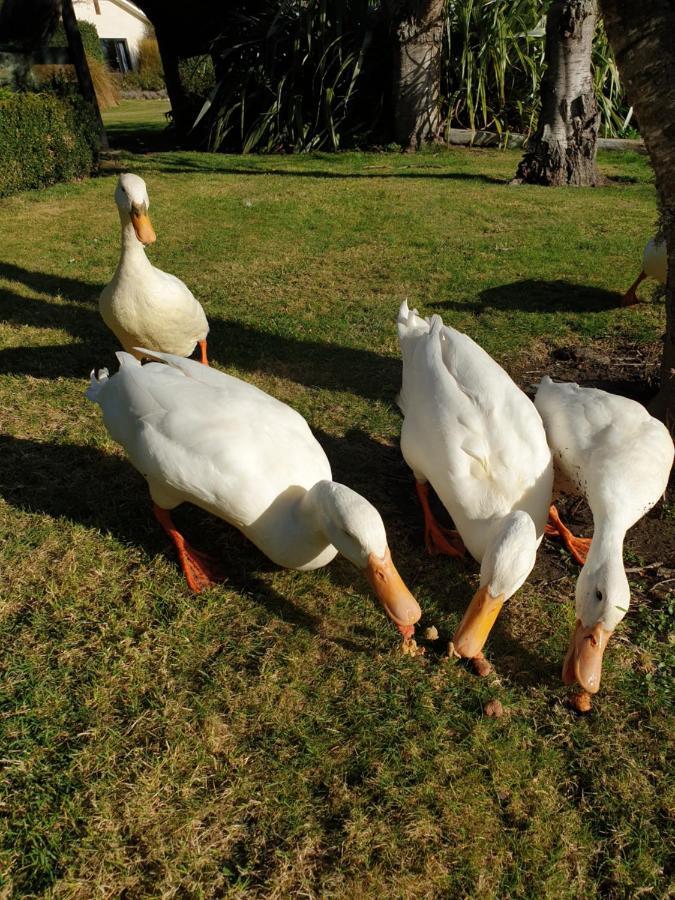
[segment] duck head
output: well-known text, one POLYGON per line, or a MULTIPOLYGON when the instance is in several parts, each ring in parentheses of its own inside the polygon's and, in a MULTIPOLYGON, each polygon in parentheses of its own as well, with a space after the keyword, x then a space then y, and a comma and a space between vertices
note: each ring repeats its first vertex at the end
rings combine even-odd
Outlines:
POLYGON ((492 526, 492 533, 481 563, 480 587, 472 599, 452 639, 455 651, 461 656, 472 659, 480 653, 505 601, 517 591, 526 579, 533 567, 539 542, 533 520, 526 512, 518 510, 510 513, 492 526))
MULTIPOLYGON (((620 552, 600 556, 593 552, 594 546, 598 547, 595 534, 587 560, 580 573, 576 587, 576 622, 563 665, 562 677, 565 684, 577 682, 588 693, 595 693, 599 690, 604 652, 612 633, 627 612, 630 601, 630 591, 620 552)), ((599 543, 602 536, 596 536, 599 543)))
POLYGON ((148 215, 149 199, 145 183, 140 177, 130 173, 124 173, 119 177, 115 192, 115 200, 123 226, 130 222, 138 240, 144 245, 155 243, 156 235, 148 215))
POLYGON ((319 481, 308 493, 314 507, 320 529, 330 543, 355 566, 363 572, 386 613, 395 624, 405 639, 409 639, 414 633, 414 626, 421 616, 421 608, 401 578, 394 565, 388 546, 384 524, 378 511, 363 497, 344 485, 331 481, 319 481))

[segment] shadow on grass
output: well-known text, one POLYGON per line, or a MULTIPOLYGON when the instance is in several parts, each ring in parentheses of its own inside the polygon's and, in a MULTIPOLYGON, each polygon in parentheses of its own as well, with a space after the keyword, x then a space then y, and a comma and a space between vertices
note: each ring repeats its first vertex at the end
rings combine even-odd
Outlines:
MULTIPOLYGON (((350 392, 368 398, 394 397, 400 385, 400 362, 395 358, 364 349, 345 347, 327 342, 311 341, 275 334, 232 320, 210 316, 209 357, 222 366, 234 366, 249 372, 259 371, 317 388, 350 392)), ((0 262, 0 277, 21 282, 35 291, 76 298, 87 302, 53 303, 46 299, 28 298, 3 290, 0 319, 13 324, 65 330, 80 342, 65 345, 23 346, 0 350, 0 374, 23 374, 45 378, 68 377, 87 377, 92 368, 107 366, 114 372, 117 368, 113 355, 118 346, 114 337, 104 324, 98 311, 97 298, 102 286, 69 278, 59 278, 0 262)))
POLYGON ((355 171, 341 171, 333 169, 289 168, 276 167, 274 159, 269 157, 257 167, 246 161, 239 165, 233 163, 231 154, 220 159, 217 154, 203 154, 203 158, 197 159, 190 155, 184 155, 156 153, 152 155, 152 163, 154 167, 163 172, 190 174, 205 173, 211 174, 251 176, 263 176, 341 180, 377 179, 384 178, 419 179, 431 179, 481 182, 482 183, 508 186, 509 179, 472 172, 450 171, 447 165, 426 165, 422 162, 399 167, 388 164, 371 164, 355 171), (430 171, 434 169, 440 169, 443 171, 430 171))
MULTIPOLYGON (((127 461, 91 446, 50 443, 0 435, 0 493, 6 502, 19 509, 65 518, 113 536, 122 543, 140 547, 150 556, 165 554, 175 560, 173 549, 152 515, 146 483, 127 461)), ((462 561, 429 558, 424 550, 421 515, 414 499, 413 480, 395 445, 384 445, 356 429, 340 439, 318 432, 317 437, 331 460, 334 478, 350 485, 369 499, 382 513, 396 565, 411 589, 439 599, 425 615, 439 625, 444 653, 451 634, 443 620, 445 610, 459 620, 473 592, 468 576, 479 568, 469 557, 462 561)), ((177 527, 200 549, 226 561, 227 586, 261 603, 269 613, 331 641, 351 652, 371 652, 374 636, 366 627, 354 627, 358 642, 335 636, 327 638, 320 619, 274 590, 260 574, 279 569, 233 527, 187 503, 174 512, 177 527)), ((489 654, 498 669, 500 657, 516 658, 521 666, 512 678, 520 683, 557 682, 558 669, 520 644, 499 619, 490 640, 489 654)), ((327 569, 336 587, 369 594, 364 580, 346 561, 338 558, 327 569)))
POLYGON ((480 302, 459 302, 451 300, 441 300, 428 304, 431 310, 456 310, 464 312, 470 311, 480 315, 495 310, 515 310, 534 313, 551 312, 592 313, 620 307, 621 294, 596 287, 563 280, 552 281, 532 279, 526 279, 486 289, 479 294, 480 302))
MULTIPOLYGON (((0 435, 0 455, 4 462, 0 470, 0 493, 7 503, 23 511, 46 514, 56 519, 60 517, 109 534, 122 543, 141 547, 148 556, 166 555, 176 561, 173 548, 153 516, 146 483, 127 461, 90 446, 49 443, 0 435)), ((259 575, 279 569, 234 528, 190 505, 183 505, 174 515, 177 526, 198 548, 226 561, 226 586, 261 603, 272 615, 324 637, 321 620, 277 592, 259 575)), ((332 641, 353 652, 370 652, 372 648, 344 638, 330 637, 332 641)), ((362 635, 372 640, 374 636, 362 628, 362 635)), ((352 587, 360 577, 355 572, 352 587)))

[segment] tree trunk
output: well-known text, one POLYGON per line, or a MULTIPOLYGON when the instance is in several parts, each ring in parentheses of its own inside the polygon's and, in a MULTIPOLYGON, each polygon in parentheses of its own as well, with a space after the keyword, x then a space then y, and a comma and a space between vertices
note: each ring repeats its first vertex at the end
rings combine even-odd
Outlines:
POLYGON ((179 142, 185 141, 189 132, 191 125, 187 102, 179 70, 179 58, 172 40, 166 37, 166 32, 163 24, 152 22, 155 28, 164 74, 164 78, 170 102, 173 122, 179 142))
POLYGON ((642 135, 649 153, 654 172, 660 212, 660 228, 666 241, 668 256, 668 268, 666 288, 666 330, 661 372, 661 389, 652 406, 652 411, 664 419, 672 430, 675 425, 675 41, 675 6, 672 0, 600 0, 604 23, 630 103, 634 106, 642 135))
POLYGON ((440 88, 444 0, 388 0, 388 10, 392 31, 395 36, 393 83, 394 131, 397 142, 407 149, 418 148, 425 141, 436 137, 440 124, 440 88))
POLYGON ((596 0, 557 0, 551 6, 547 17, 545 58, 547 66, 541 85, 542 107, 537 131, 519 165, 514 182, 558 186, 562 185, 595 186, 601 180, 596 166, 596 141, 600 118, 591 71, 591 52, 597 17, 596 0))
POLYGON ((62 17, 70 52, 76 72, 81 92, 86 101, 93 107, 98 124, 102 149, 109 150, 108 139, 102 119, 84 50, 82 40, 73 8, 72 0, 62 0, 62 17))

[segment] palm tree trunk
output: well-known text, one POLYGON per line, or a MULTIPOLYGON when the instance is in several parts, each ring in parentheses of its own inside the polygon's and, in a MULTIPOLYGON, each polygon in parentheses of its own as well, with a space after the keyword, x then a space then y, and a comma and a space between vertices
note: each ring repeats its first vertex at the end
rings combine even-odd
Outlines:
POLYGON ((672 75, 675 71, 675 6, 671 0, 600 0, 604 23, 630 103, 634 106, 642 135, 649 153, 654 172, 660 212, 660 227, 666 241, 668 256, 668 271, 666 287, 666 330, 661 370, 661 389, 652 406, 652 411, 667 422, 672 430, 675 426, 675 79, 672 75))
POLYGON ((391 30, 395 37, 393 76, 394 133, 397 141, 405 148, 419 148, 423 142, 436 137, 440 124, 440 89, 444 0, 388 0, 387 4, 391 30))
POLYGON ((102 149, 109 150, 109 145, 107 136, 103 122, 86 58, 80 33, 71 0, 62 0, 62 17, 70 52, 76 72, 82 95, 94 110, 98 125, 102 149))
POLYGON ((596 165, 596 140, 600 119, 591 71, 592 44, 597 18, 596 0, 557 0, 551 6, 547 18, 545 55, 547 67, 541 86, 542 105, 537 132, 519 165, 514 182, 549 185, 576 185, 595 186, 600 180, 596 165))

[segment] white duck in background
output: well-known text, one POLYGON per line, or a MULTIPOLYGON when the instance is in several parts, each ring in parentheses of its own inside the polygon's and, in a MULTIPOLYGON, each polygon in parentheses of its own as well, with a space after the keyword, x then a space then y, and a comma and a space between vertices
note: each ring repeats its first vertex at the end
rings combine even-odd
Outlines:
POLYGON ((126 172, 119 177, 115 193, 115 201, 120 215, 122 236, 120 260, 111 282, 103 289, 99 301, 99 309, 106 324, 115 334, 124 350, 136 355, 135 347, 141 346, 186 357, 192 354, 199 343, 202 363, 208 364, 206 340, 209 328, 203 309, 184 283, 175 276, 155 268, 146 257, 144 246, 155 242, 156 236, 148 216, 149 200, 144 180, 135 175, 126 172))
POLYGON ((277 565, 308 571, 327 564, 340 552, 365 574, 385 610, 407 640, 421 614, 420 607, 403 582, 391 560, 384 525, 378 511, 358 493, 332 480, 327 457, 300 414, 252 385, 191 360, 138 347, 137 354, 164 361, 143 365, 128 353, 117 353, 121 369, 109 379, 105 370, 92 377, 86 396, 101 406, 105 426, 114 440, 124 447, 132 463, 147 479, 156 517, 174 542, 189 586, 198 592, 219 578, 208 558, 192 548, 174 526, 169 511, 184 502, 192 503, 234 525, 277 565))
POLYGON ((650 277, 665 285, 667 277, 667 253, 665 240, 657 241, 655 237, 647 242, 643 252, 642 270, 635 281, 622 298, 621 306, 628 306, 633 305, 639 301, 636 294, 637 288, 645 278, 650 277))
POLYGON ((430 551, 460 555, 464 545, 481 565, 480 584, 453 638, 454 649, 460 656, 481 660, 483 646, 504 602, 520 588, 532 569, 546 523, 552 491, 553 471, 551 455, 539 414, 525 394, 515 384, 504 370, 469 337, 444 325, 439 315, 423 320, 403 302, 398 315, 398 331, 403 361, 402 387, 398 401, 404 415, 400 448, 416 479, 417 489, 424 511, 427 546, 430 551), (452 518, 461 540, 438 525, 428 505, 427 482, 431 484, 452 518))
POLYGON ((626 613, 630 602, 630 591, 623 564, 623 543, 626 531, 654 506, 665 491, 674 457, 673 442, 666 427, 637 402, 593 388, 583 388, 571 383, 556 383, 544 376, 536 393, 535 404, 542 417, 554 459, 556 492, 585 496, 593 515, 594 533, 576 588, 576 624, 563 667, 563 681, 568 684, 578 682, 586 692, 595 693, 599 690, 603 654, 609 638, 626 613))

